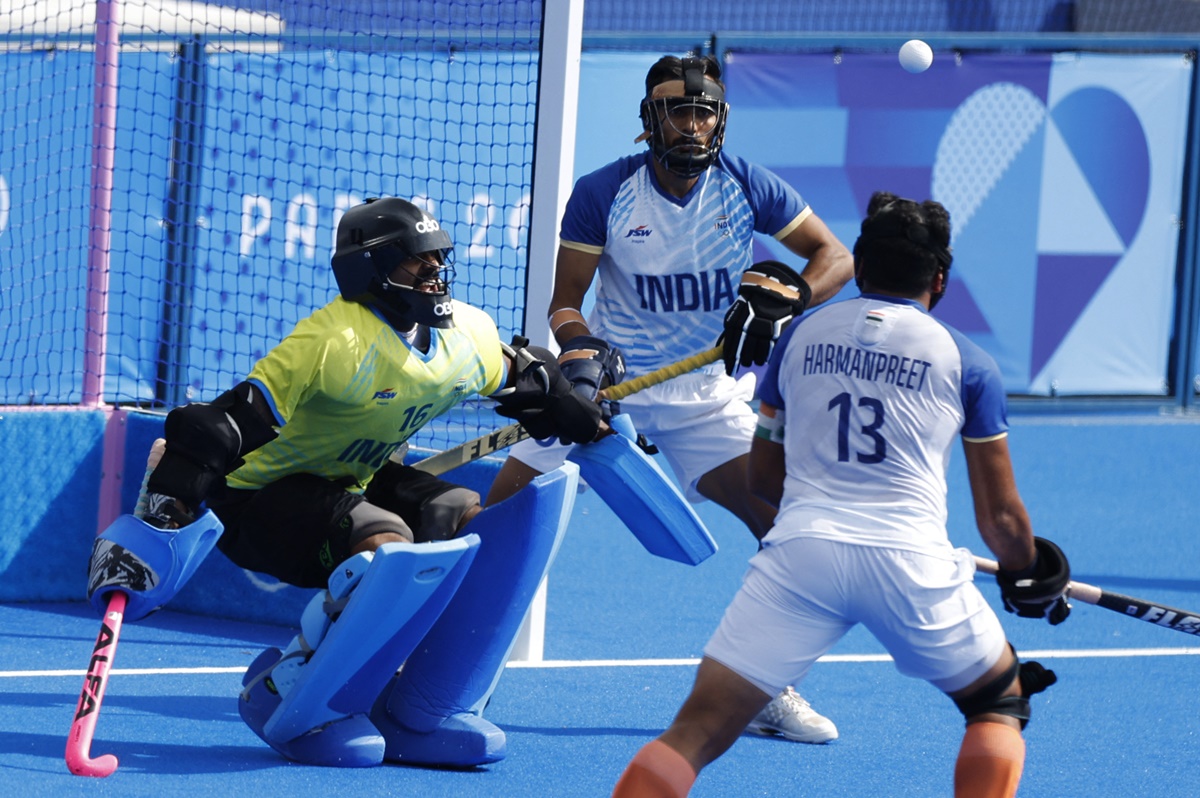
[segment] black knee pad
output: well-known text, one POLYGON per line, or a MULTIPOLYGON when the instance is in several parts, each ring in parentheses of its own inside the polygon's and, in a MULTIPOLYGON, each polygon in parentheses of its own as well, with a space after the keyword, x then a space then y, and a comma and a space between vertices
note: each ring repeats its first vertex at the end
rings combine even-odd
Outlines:
POLYGON ((1054 672, 1043 667, 1040 663, 1033 661, 1022 663, 1016 658, 1014 650, 1014 660, 1011 666, 1004 672, 970 696, 955 700, 956 705, 967 719, 983 714, 998 714, 1017 718, 1023 731, 1031 716, 1031 707, 1028 697, 1044 690, 1057 680, 1054 672), (1014 682, 1019 680, 1023 696, 1002 695, 1014 682))
POLYGON ((226 526, 218 545, 231 560, 241 567, 271 575, 289 584, 305 588, 324 587, 332 570, 350 555, 350 538, 355 526, 350 513, 365 500, 361 496, 350 493, 337 483, 316 475, 300 473, 287 476, 259 490, 220 489, 210 500, 210 506, 226 526))
POLYGON ((399 515, 412 531, 414 542, 449 540, 456 537, 463 517, 473 508, 479 506, 480 498, 477 492, 443 480, 412 467, 389 462, 373 478, 365 494, 367 500, 399 515))
POLYGON ((448 540, 457 537, 464 518, 470 511, 480 506, 480 497, 477 492, 461 487, 453 487, 426 502, 421 511, 421 522, 419 528, 415 530, 416 542, 426 542, 448 540))
POLYGON ((401 536, 408 542, 414 542, 414 533, 401 517, 394 513, 366 501, 355 504, 347 515, 350 525, 348 536, 348 548, 351 550, 364 540, 378 534, 395 534, 401 536))
POLYGON ((968 721, 978 715, 989 714, 1006 715, 1020 721, 1023 729, 1030 720, 1030 701, 1024 696, 1009 696, 1003 695, 1018 677, 1021 671, 1020 661, 1014 657, 1012 666, 969 696, 954 699, 954 704, 968 721))

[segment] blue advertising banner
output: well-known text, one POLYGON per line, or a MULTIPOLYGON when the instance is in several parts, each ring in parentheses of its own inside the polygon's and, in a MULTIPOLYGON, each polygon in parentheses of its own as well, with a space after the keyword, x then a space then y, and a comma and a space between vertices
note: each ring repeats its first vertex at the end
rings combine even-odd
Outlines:
MULTIPOLYGON (((937 55, 930 71, 906 74, 891 55, 782 55, 733 53, 725 65, 732 111, 726 143, 729 151, 773 169, 794 185, 843 241, 852 245, 867 198, 876 189, 942 201, 953 214, 955 260, 950 291, 936 313, 994 354, 1010 393, 1041 395, 1166 395, 1192 64, 1180 55, 937 55)), ((208 56, 188 323, 179 361, 192 396, 212 396, 232 384, 303 315, 328 300, 335 288, 327 266, 340 213, 367 195, 392 194, 423 202, 451 230, 459 260, 455 295, 489 310, 506 336, 522 327, 537 56, 528 52, 427 54, 419 58, 323 51, 302 53, 220 54, 208 56), (485 95, 499 86, 513 86, 503 103, 485 95)), ((90 54, 58 53, 56 58, 10 53, 0 68, 10 102, 0 111, 0 252, 6 260, 0 323, 10 334, 0 368, 4 404, 58 404, 80 399, 89 199, 90 107, 79 99, 92 97, 90 54)), ((127 53, 122 55, 114 196, 106 398, 112 401, 150 400, 158 377, 172 134, 162 101, 176 93, 174 61, 165 53, 127 53)), ((660 54, 596 52, 582 58, 575 173, 581 174, 640 148, 638 111, 646 70, 660 54)), ((759 257, 798 261, 769 238, 758 243, 759 257)))
MULTIPOLYGON (((52 52, 46 53, 7 53, 0 63, 0 91, 7 100, 0 109, 0 285, 0 330, 7 331, 0 366, 0 404, 67 404, 81 401, 84 371, 92 144, 94 56, 91 52, 52 52)), ((131 52, 122 54, 115 141, 107 330, 109 336, 105 396, 126 401, 152 399, 162 292, 164 218, 170 147, 170 118, 159 110, 163 99, 174 95, 170 54, 131 52)))
POLYGON ((200 203, 206 216, 198 243, 200 258, 187 362, 193 365, 187 380, 192 390, 207 396, 229 387, 301 319, 336 296, 336 285, 329 265, 337 224, 345 210, 371 196, 399 196, 425 207, 450 233, 457 259, 453 296, 489 310, 505 337, 521 330, 530 198, 536 53, 445 53, 406 58, 395 55, 322 51, 299 53, 220 55, 210 59, 205 138, 206 148, 200 203), (494 102, 495 86, 510 86, 511 102, 494 102))
MULTIPOLYGON (((781 55, 733 53, 726 58, 725 75, 731 109, 725 149, 769 168, 796 187, 841 240, 852 247, 869 197, 875 189, 944 203, 950 211, 955 229, 952 286, 935 314, 969 335, 998 359, 1009 393, 1039 395, 1162 395, 1166 394, 1192 63, 1179 55, 1136 56, 1080 54, 938 54, 927 73, 907 74, 891 54, 781 55)), ((590 53, 583 58, 576 157, 577 176, 640 148, 631 141, 641 130, 636 114, 647 70, 659 53, 590 53)), ((757 257, 800 262, 773 239, 762 239, 757 257)))
POLYGON ((4 404, 32 404, 80 399, 87 255, 87 201, 90 106, 63 102, 62 97, 91 96, 91 55, 67 53, 53 60, 42 54, 7 54, 0 62, 0 89, 7 100, 0 109, 0 254, 4 264, 0 272, 0 330, 4 331, 3 355, 0 359, 0 383, 5 387, 4 404), (59 353, 59 368, 46 368, 42 354, 48 350, 59 353), (33 126, 41 119, 57 119, 52 130, 40 132, 33 126))
POLYGON ((733 113, 727 141, 731 149, 776 171, 796 186, 843 241, 852 245, 869 194, 881 189, 918 199, 932 198, 947 205, 954 225, 954 264, 950 289, 935 313, 985 347, 1000 363, 1008 392, 1033 395, 1166 394, 1174 295, 1191 62, 1181 56, 939 54, 928 72, 912 75, 899 68, 894 57, 846 54, 840 57, 737 54, 726 70, 733 113))

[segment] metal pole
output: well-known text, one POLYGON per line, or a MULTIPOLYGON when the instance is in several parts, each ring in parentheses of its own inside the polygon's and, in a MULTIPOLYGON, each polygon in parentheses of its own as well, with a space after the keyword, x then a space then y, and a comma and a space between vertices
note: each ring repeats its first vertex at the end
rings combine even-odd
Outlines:
POLYGON ((118 0, 96 0, 96 19, 92 156, 84 361, 84 369, 81 404, 86 407, 100 407, 103 403, 105 369, 111 234, 112 196, 117 106, 119 42, 118 15, 118 0))
POLYGON ((544 4, 538 82, 538 94, 530 222, 529 256, 526 274, 525 313, 523 334, 536 344, 547 344, 557 350, 550 333, 546 314, 553 288, 553 273, 558 244, 558 225, 573 184, 574 160, 582 38, 583 0, 547 0, 544 4))

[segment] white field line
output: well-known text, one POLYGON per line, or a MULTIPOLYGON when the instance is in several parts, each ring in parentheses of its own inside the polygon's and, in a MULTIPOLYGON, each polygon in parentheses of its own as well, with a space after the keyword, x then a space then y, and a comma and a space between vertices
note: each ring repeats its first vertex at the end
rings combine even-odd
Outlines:
MULTIPOLYGON (((1200 648, 1173 648, 1046 650, 1030 650, 1020 652, 1023 659, 1067 659, 1184 656, 1200 656, 1200 648)), ((623 667, 668 667, 695 666, 701 661, 697 658, 674 659, 602 660, 551 660, 510 662, 506 667, 517 669, 544 669, 623 667)), ((247 668, 240 666, 228 667, 197 667, 112 669, 111 675, 134 676, 225 674, 243 674, 247 668)), ((0 671, 0 678, 81 677, 87 675, 84 669, 63 670, 22 670, 0 671)), ((891 656, 884 654, 840 654, 823 656, 819 661, 825 663, 858 663, 891 662, 891 656)))

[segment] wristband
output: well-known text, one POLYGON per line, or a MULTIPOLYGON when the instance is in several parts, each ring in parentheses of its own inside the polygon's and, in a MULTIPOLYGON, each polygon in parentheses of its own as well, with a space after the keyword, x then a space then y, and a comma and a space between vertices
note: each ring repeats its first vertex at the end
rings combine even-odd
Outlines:
POLYGON ((578 309, 572 308, 561 308, 548 315, 548 323, 552 334, 556 334, 559 329, 567 324, 574 322, 580 323, 586 327, 586 319, 578 309), (557 322, 555 317, 561 317, 557 322))
POLYGON ((774 416, 768 416, 760 410, 754 436, 775 443, 784 443, 785 415, 782 408, 777 408, 774 416))

